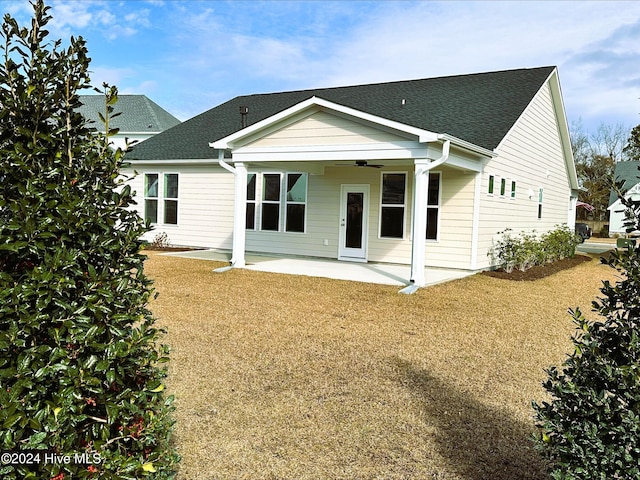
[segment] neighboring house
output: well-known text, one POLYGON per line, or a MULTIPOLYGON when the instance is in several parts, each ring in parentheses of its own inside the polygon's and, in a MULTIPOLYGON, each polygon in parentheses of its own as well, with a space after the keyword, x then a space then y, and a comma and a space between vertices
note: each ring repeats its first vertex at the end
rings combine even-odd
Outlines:
POLYGON ((477 271, 491 267, 490 249, 502 230, 546 232, 563 223, 574 227, 578 185, 557 70, 554 66, 397 82, 241 96, 205 112, 136 146, 127 158, 139 174, 132 181, 141 214, 157 226, 148 239, 164 231, 172 244, 232 251, 232 265, 243 267, 246 252, 299 255, 359 262, 385 262, 411 265, 411 280, 415 286, 424 286, 424 266, 453 268, 477 271))
MULTIPOLYGON (((617 162, 614 173, 614 178, 618 181, 624 181, 623 188, 626 193, 625 197, 635 200, 640 200, 640 161, 617 162)), ((609 205, 609 231, 610 235, 619 234, 625 234, 626 232, 624 225, 625 213, 625 209, 616 193, 613 190, 610 194, 609 205)))
MULTIPOLYGON (((130 141, 142 141, 180 123, 179 120, 144 95, 118 95, 118 100, 114 107, 114 113, 122 113, 110 120, 110 128, 118 128, 120 132, 110 138, 115 148, 125 148, 125 137, 130 141)), ((91 121, 93 126, 100 131, 104 131, 104 126, 98 114, 105 114, 105 95, 80 95, 80 100, 83 105, 79 110, 87 120, 91 121)))

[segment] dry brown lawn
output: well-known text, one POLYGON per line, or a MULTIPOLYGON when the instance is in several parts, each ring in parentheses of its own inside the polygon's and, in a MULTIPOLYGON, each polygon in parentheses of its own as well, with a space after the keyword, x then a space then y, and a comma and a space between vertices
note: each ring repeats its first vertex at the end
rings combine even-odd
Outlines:
POLYGON ((545 367, 561 363, 572 345, 569 338, 575 329, 566 309, 579 305, 592 318, 590 303, 599 293, 602 279, 614 279, 614 271, 595 260, 532 282, 516 282, 480 275, 421 290, 410 296, 397 294, 397 287, 240 270, 217 273, 211 271, 221 263, 151 254, 146 267, 160 295, 151 305, 160 325, 169 330, 165 340, 173 350, 167 389, 176 396, 175 441, 182 458, 178 479, 397 479, 532 480, 545 479, 544 466, 529 440, 534 428, 530 401, 544 399, 545 367))

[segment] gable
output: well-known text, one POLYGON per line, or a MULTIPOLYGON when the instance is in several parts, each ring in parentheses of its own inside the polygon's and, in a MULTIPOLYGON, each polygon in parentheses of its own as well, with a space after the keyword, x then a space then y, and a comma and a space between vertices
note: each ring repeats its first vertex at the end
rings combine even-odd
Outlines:
POLYGON ((243 146, 258 147, 283 147, 295 145, 302 146, 361 144, 370 144, 384 142, 391 142, 406 141, 408 138, 354 120, 350 118, 325 111, 318 111, 306 117, 284 126, 266 134, 260 133, 258 138, 249 138, 243 146))

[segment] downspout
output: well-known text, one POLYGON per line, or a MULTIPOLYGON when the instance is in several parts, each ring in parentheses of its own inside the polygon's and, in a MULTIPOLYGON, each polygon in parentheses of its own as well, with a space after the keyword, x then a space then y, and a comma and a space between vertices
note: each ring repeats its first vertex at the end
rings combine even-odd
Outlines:
POLYGON ((413 197, 412 251, 411 260, 411 275, 409 285, 399 291, 399 293, 410 294, 414 293, 421 287, 425 285, 425 257, 426 247, 425 243, 426 231, 426 208, 428 181, 428 175, 430 171, 442 165, 448 160, 450 151, 450 140, 439 134, 438 139, 444 141, 441 156, 437 159, 433 161, 416 163, 415 172, 415 177, 413 197))
POLYGON ((234 175, 234 219, 232 249, 232 256, 230 260, 230 266, 215 270, 218 271, 224 271, 236 267, 241 268, 245 266, 246 203, 247 185, 247 170, 243 163, 238 163, 233 167, 224 161, 224 152, 221 148, 219 152, 218 162, 220 166, 234 175))

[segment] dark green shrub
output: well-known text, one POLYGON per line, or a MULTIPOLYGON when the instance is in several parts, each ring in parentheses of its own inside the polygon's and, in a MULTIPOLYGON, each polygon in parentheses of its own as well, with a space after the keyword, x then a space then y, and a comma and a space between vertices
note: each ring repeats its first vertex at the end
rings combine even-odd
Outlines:
MULTIPOLYGON (((89 128, 77 111, 79 104, 78 90, 89 87, 87 51, 83 39, 71 39, 69 48, 61 48, 61 41, 46 44, 48 11, 41 1, 35 3, 31 29, 22 28, 7 14, 2 25, 3 55, 0 65, 0 323, 0 450, 15 452, 35 451, 29 464, 25 455, 10 463, 3 455, 0 473, 2 479, 101 478, 112 479, 171 478, 178 458, 170 443, 172 400, 163 393, 167 348, 159 344, 160 334, 146 305, 153 295, 151 281, 145 276, 140 236, 148 227, 129 207, 133 201, 129 187, 118 177, 122 161, 122 151, 111 151, 106 137, 89 128)), ((109 120, 117 97, 115 88, 106 87, 104 120, 109 134, 109 120)))
MULTIPOLYGON (((543 387, 551 394, 551 400, 542 404, 534 403, 539 433, 536 437, 536 445, 550 462, 552 477, 556 479, 604 480, 640 478, 640 247, 630 247, 613 253, 601 261, 620 271, 620 280, 614 284, 605 281, 601 290, 603 297, 593 302, 593 309, 601 316, 598 321, 587 321, 578 308, 571 312, 578 332, 573 339, 574 351, 565 361, 561 370, 553 367, 548 370, 548 378, 543 387)), ((639 229, 640 203, 622 199, 628 210, 627 231, 639 229)))

